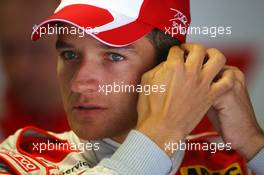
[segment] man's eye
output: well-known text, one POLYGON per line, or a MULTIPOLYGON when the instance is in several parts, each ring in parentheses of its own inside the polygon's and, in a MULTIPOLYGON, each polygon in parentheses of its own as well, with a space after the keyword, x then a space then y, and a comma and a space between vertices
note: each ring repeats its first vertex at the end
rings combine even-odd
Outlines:
POLYGON ((125 58, 125 57, 119 54, 115 53, 110 53, 109 52, 108 57, 111 61, 115 61, 115 62, 124 60, 125 58))
POLYGON ((62 53, 61 51, 60 57, 61 57, 66 60, 74 60, 79 58, 79 54, 77 52, 73 51, 63 51, 62 53))

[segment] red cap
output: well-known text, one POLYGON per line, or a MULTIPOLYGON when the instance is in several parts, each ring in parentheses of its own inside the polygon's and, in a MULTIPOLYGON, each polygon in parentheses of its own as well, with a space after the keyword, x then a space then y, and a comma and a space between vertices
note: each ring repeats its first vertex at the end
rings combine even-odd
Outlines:
POLYGON ((105 44, 110 46, 119 47, 131 44, 153 30, 155 27, 177 39, 181 42, 185 42, 186 36, 186 32, 176 32, 172 30, 180 26, 187 29, 190 24, 190 4, 189 0, 62 0, 61 3, 54 13, 54 14, 33 29, 32 36, 31 35, 32 40, 38 40, 41 36, 41 28, 46 28, 50 25, 54 25, 56 23, 64 23, 72 25, 83 30, 88 34, 105 44))

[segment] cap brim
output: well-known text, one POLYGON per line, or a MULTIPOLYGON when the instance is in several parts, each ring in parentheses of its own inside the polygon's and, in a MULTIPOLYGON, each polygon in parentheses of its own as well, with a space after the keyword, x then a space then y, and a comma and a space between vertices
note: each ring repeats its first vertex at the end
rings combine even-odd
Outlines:
MULTIPOLYGON (((66 7, 51 16, 40 24, 34 28, 31 37, 32 40, 38 40, 42 35, 40 30, 45 29, 50 25, 53 25, 57 23, 68 24, 80 29, 83 30, 83 29, 94 28, 110 23, 114 20, 113 16, 106 10, 94 6, 84 5, 73 5, 66 7)), ((85 29, 85 33, 93 37, 99 41, 107 45, 115 47, 120 47, 128 45, 143 37, 148 33, 153 30, 153 27, 151 26, 136 20, 136 21, 127 24, 113 29, 97 33, 92 33, 85 29)))

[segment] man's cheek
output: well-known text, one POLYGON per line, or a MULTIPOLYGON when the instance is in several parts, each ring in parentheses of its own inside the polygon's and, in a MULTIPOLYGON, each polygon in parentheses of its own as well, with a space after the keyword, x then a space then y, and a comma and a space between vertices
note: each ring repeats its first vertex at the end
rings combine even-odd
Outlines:
POLYGON ((71 92, 72 84, 72 80, 74 73, 74 72, 69 69, 62 64, 61 66, 58 62, 57 73, 57 79, 58 79, 61 92, 61 94, 65 95, 66 94, 70 93, 71 92))

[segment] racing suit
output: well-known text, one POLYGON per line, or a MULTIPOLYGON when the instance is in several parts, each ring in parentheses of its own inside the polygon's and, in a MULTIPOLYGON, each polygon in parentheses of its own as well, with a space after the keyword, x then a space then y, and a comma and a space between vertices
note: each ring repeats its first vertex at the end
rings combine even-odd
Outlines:
MULTIPOLYGON (((212 153, 208 150, 179 150, 170 158, 155 144, 147 137, 138 131, 132 130, 122 145, 121 145, 110 139, 91 141, 80 140, 72 131, 59 134, 49 132, 32 127, 26 127, 18 131, 3 142, 0 147, 0 174, 23 174, 42 175, 46 174, 57 175, 71 174, 82 175, 86 174, 91 175, 172 175, 242 175, 251 174, 251 171, 247 169, 247 165, 244 159, 232 150, 223 150, 212 153)), ((200 144, 215 142, 219 137, 215 133, 210 132, 189 136, 186 142, 200 144)), ((263 175, 264 171, 263 167, 264 163, 264 148, 247 164, 254 170, 257 175, 263 175)))

